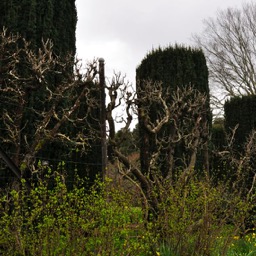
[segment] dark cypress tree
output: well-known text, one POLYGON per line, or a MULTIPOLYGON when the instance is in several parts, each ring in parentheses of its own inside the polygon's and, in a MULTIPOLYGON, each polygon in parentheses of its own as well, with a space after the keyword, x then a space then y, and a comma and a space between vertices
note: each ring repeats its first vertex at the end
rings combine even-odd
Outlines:
POLYGON ((255 135, 254 132, 256 128, 256 95, 245 95, 240 97, 234 97, 225 102, 224 106, 225 122, 224 127, 229 139, 233 137, 232 146, 228 149, 231 150, 232 161, 227 164, 229 168, 228 177, 232 180, 236 181, 243 190, 243 195, 246 196, 246 194, 251 188, 254 181, 256 165, 255 135))
POLYGON ((53 4, 54 9, 53 22, 55 24, 54 29, 54 38, 56 38, 57 39, 53 42, 56 44, 57 50, 57 54, 65 54, 68 52, 75 54, 76 50, 76 44, 75 46, 76 39, 75 35, 77 19, 75 2, 74 0, 70 0, 62 1, 60 9, 60 2, 59 0, 55 0, 53 4))
POLYGON ((138 67, 136 71, 136 75, 137 79, 143 84, 143 80, 150 79, 154 81, 159 81, 163 82, 163 87, 170 87, 174 89, 177 87, 193 84, 197 90, 198 90, 209 95, 208 76, 208 72, 204 55, 202 51, 198 49, 188 48, 181 46, 176 45, 175 47, 160 48, 152 51, 143 59, 141 63, 138 67))
POLYGON ((229 171, 230 172, 231 168, 228 164, 226 159, 219 153, 226 150, 228 145, 225 129, 224 124, 224 118, 216 118, 213 122, 212 128, 211 131, 211 140, 210 144, 211 152, 210 162, 211 172, 211 176, 214 182, 218 183, 217 182, 225 180, 228 176, 229 171))
POLYGON ((256 96, 254 95, 248 95, 250 96, 234 97, 229 100, 225 102, 224 108, 225 116, 225 130, 229 135, 233 129, 238 125, 237 129, 234 135, 234 144, 235 150, 238 154, 243 153, 246 140, 252 130, 256 128, 256 96))
POLYGON ((65 55, 69 53, 75 54, 76 50, 76 32, 77 14, 75 0, 19 0, 21 1, 13 0, 2 0, 0 3, 0 28, 4 27, 8 28, 11 33, 19 33, 29 41, 31 41, 33 46, 37 48, 41 46, 42 39, 51 39, 54 44, 54 49, 57 55, 65 55))
MULTIPOLYGON (((163 90, 167 92, 167 90, 175 91, 179 87, 185 87, 189 85, 193 85, 195 89, 207 95, 208 100, 205 108, 208 109, 205 117, 211 124, 211 116, 209 104, 208 72, 204 55, 202 51, 198 49, 194 49, 176 45, 175 47, 159 48, 150 52, 142 61, 136 70, 136 74, 138 97, 139 99, 145 97, 144 85, 146 80, 161 81, 162 83, 163 90)), ((139 127, 141 142, 141 167, 144 172, 148 172, 150 163, 149 155, 158 150, 154 136, 148 132, 140 115, 139 116, 139 127)), ((181 159, 185 149, 181 142, 174 150, 176 170, 182 167, 182 162, 177 159, 181 159)), ((154 105, 150 106, 149 117, 151 121, 155 122, 158 114, 158 108, 154 105)), ((159 164, 163 174, 169 168, 168 159, 167 159, 162 161, 164 162, 159 164)), ((170 150, 170 145, 165 145, 165 146, 161 153, 163 160, 165 155, 168 155, 168 150, 170 150)), ((163 132, 163 136, 169 132, 170 128, 167 126, 163 132)), ((202 167, 202 163, 197 161, 198 166, 202 167)), ((145 106, 140 105, 138 109, 143 109, 145 106)), ((171 96, 168 101, 172 101, 171 96)))
MULTIPOLYGON (((77 14, 75 0, 18 0, 0 0, 0 29, 4 27, 8 28, 8 33, 18 33, 31 43, 31 47, 35 50, 42 46, 42 40, 51 39, 54 45, 53 50, 55 55, 64 59, 68 54, 75 56, 76 48, 76 32, 77 14)), ((80 149, 74 150, 74 145, 70 144, 63 144, 59 142, 52 142, 46 145, 39 153, 38 157, 42 159, 49 159, 52 165, 51 159, 55 161, 54 164, 57 169, 57 160, 67 160, 66 168, 69 169, 69 179, 74 176, 73 170, 76 169, 81 176, 90 176, 92 179, 101 169, 100 157, 101 153, 100 140, 92 140, 88 143, 91 143, 90 151, 82 155, 80 149)), ((90 132, 89 130, 92 126, 95 130, 99 130, 99 125, 96 121, 99 115, 96 109, 92 114, 90 127, 84 123, 74 127, 72 123, 65 126, 63 129, 68 131, 71 136, 77 133, 82 132, 86 138, 90 132)), ((42 88, 30 94, 28 101, 28 108, 34 108, 39 111, 47 108, 44 103, 45 93, 42 88)), ((26 129, 23 130, 23 134, 27 134, 27 139, 33 139, 32 135, 34 130, 33 124, 37 121, 37 115, 28 111, 24 115, 25 119, 24 122, 27 122, 26 129)), ((47 78, 49 86, 53 87, 62 82, 62 77, 52 74, 47 78)), ((67 107, 75 102, 70 101, 74 95, 70 97, 66 96, 66 100, 62 102, 59 107, 61 112, 61 107, 67 107)), ((82 115, 86 112, 87 107, 83 103, 77 116, 82 119, 82 115)), ((71 64, 69 72, 73 72, 73 67, 71 64)), ((74 93, 78 95, 81 88, 74 93)), ((5 104, 0 102, 0 105, 5 104)), ((11 152, 11 148, 8 152, 11 152)))

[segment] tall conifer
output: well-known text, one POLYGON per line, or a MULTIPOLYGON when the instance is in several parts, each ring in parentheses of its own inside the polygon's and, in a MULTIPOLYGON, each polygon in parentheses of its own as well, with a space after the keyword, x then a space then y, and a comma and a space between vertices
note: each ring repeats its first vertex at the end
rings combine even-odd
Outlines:
MULTIPOLYGON (((76 51, 76 35, 77 13, 75 0, 0 0, 0 31, 3 27, 7 27, 9 33, 18 33, 27 40, 31 42, 31 46, 35 51, 42 46, 42 40, 52 39, 53 45, 53 51, 55 55, 65 58, 66 54, 71 54, 74 58, 76 51)), ((89 153, 81 158, 81 152, 72 150, 70 145, 57 142, 52 142, 42 149, 38 157, 45 159, 54 159, 55 163, 59 160, 67 160, 66 168, 69 168, 69 178, 73 176, 72 170, 76 169, 83 176, 87 175, 94 177, 101 168, 99 159, 101 154, 100 141, 90 141, 93 145, 89 153), (79 162, 79 164, 70 164, 68 163, 79 162), (89 165, 84 165, 89 162, 89 165)), ((29 108, 44 109, 44 100, 45 92, 41 88, 31 93, 27 103, 29 108)), ((33 138, 32 134, 35 129, 33 126, 38 118, 35 113, 25 113, 24 116, 27 128, 22 131, 28 140, 33 138)), ((78 127, 74 127, 71 123, 62 128, 71 135, 82 132, 86 138, 89 128, 84 123, 78 127)), ((60 84, 62 78, 59 76, 51 75, 48 79, 48 85, 53 87, 57 84, 60 84)), ((87 107, 83 104, 78 115, 81 118, 87 107)), ((71 104, 70 99, 62 102, 61 107, 67 107, 71 104)), ((5 108, 12 107, 0 101, 1 108, 5 104, 5 108)), ((12 151, 9 147, 7 152, 11 154, 12 151)), ((97 119, 98 113, 93 113, 97 116, 92 120, 97 119)), ((92 125, 99 129, 96 123, 92 125)), ((71 65, 70 72, 73 72, 73 68, 71 65)))
MULTIPOLYGON (((144 85, 147 80, 162 82, 163 92, 168 90, 175 91, 179 87, 185 87, 191 85, 196 89, 206 95, 208 99, 207 106, 205 106, 208 110, 208 114, 206 118, 211 122, 211 118, 209 102, 208 72, 204 55, 202 51, 198 49, 188 48, 176 45, 175 47, 159 48, 151 51, 142 61, 136 71, 136 75, 138 95, 138 99, 145 97, 144 85)), ((139 128, 141 140, 141 166, 143 171, 146 172, 150 169, 150 160, 147 156, 158 150, 154 137, 146 128, 141 116, 139 116, 139 128)), ((179 169, 182 165, 182 161, 177 160, 183 158, 184 150, 181 144, 175 150, 176 164, 179 169)), ((148 106, 150 115, 149 117, 151 121, 156 122, 158 114, 158 108, 154 106, 148 106)), ((159 163, 159 167, 162 171, 162 173, 167 172, 169 159, 167 162, 159 163)), ((163 157, 163 160, 168 153, 168 146, 160 153, 163 157)), ((168 126, 163 133, 168 134, 168 126)), ((143 108, 147 106, 140 105, 139 108, 143 108)), ((202 167, 202 164, 198 163, 198 165, 202 167)), ((171 96, 169 101, 172 101, 171 96)))
POLYGON ((75 54, 76 48, 76 32, 77 14, 75 0, 19 0, 21 1, 13 0, 0 0, 0 29, 4 26, 8 28, 10 32, 14 33, 18 32, 28 40, 31 41, 36 48, 41 46, 41 40, 50 38, 53 41, 57 55, 71 53, 75 54))

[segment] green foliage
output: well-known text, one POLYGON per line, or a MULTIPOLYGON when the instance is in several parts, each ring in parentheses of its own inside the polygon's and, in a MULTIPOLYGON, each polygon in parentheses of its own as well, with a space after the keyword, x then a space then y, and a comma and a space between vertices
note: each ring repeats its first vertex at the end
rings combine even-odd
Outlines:
POLYGON ((132 131, 128 130, 127 131, 123 129, 119 130, 116 134, 116 140, 117 145, 121 145, 119 147, 120 152, 125 155, 130 155, 130 154, 138 152, 139 146, 139 142, 140 140, 138 132, 138 125, 136 125, 136 126, 132 131))
POLYGON ((171 251, 170 255, 217 255, 217 252, 225 251, 228 247, 230 238, 238 232, 237 225, 240 222, 242 211, 245 207, 243 203, 239 204, 233 200, 230 201, 229 195, 223 196, 228 191, 224 186, 212 187, 207 181, 201 180, 197 180, 192 178, 186 186, 179 186, 171 187, 167 192, 165 201, 160 205, 160 209, 158 219, 153 225, 152 230, 157 231, 162 243, 160 247, 162 251, 171 251), (222 237, 225 233, 225 241, 222 245, 217 238, 222 237), (227 222, 232 220, 232 224, 227 232, 227 222), (241 212, 235 216, 234 211, 241 212), (234 206, 236 209, 231 210, 234 206))
POLYGON ((0 235, 0 251, 1 255, 129 255, 151 255, 150 250, 151 243, 146 231, 143 231, 142 214, 140 208, 132 207, 129 196, 124 191, 112 189, 110 181, 104 184, 100 182, 96 182, 89 192, 85 190, 82 184, 76 186, 69 192, 64 182, 64 177, 56 172, 52 173, 50 170, 41 182, 28 191, 24 185, 20 190, 12 190, 7 193, 2 190, 0 201, 0 224, 1 228, 0 235), (54 177, 54 186, 49 190, 49 182, 54 177))
POLYGON ((242 198, 238 191, 231 191, 229 186, 225 183, 214 186, 208 180, 196 178, 192 175, 188 178, 186 183, 180 181, 172 185, 168 184, 160 190, 162 200, 159 205, 158 217, 149 221, 144 218, 144 207, 139 201, 134 208, 132 194, 120 187, 114 187, 111 180, 95 182, 88 192, 85 188, 84 181, 78 178, 76 184, 71 191, 67 189, 64 176, 47 168, 44 177, 33 184, 31 189, 26 188, 24 180, 21 189, 1 190, 0 197, 0 255, 7 255, 138 255, 142 256, 153 255, 171 255, 175 256, 198 255, 246 255, 244 254, 231 254, 231 252, 251 252, 255 241, 255 234, 245 236, 243 244, 236 245, 235 239, 239 234, 244 220, 253 206, 252 202, 242 198))
POLYGON ((233 241, 228 251, 227 252, 227 256, 252 256, 256 255, 256 236, 254 232, 250 234, 249 234, 244 237, 240 238, 242 237, 235 236, 233 239, 233 241))

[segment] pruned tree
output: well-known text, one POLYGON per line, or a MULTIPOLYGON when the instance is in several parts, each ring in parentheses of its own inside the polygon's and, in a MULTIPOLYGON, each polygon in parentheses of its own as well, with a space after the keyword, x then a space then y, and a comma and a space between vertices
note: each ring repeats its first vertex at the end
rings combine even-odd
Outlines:
POLYGON ((256 62, 256 30, 255 26, 256 20, 256 4, 252 2, 243 5, 242 8, 229 8, 223 11, 219 11, 216 18, 210 18, 204 21, 204 31, 199 35, 194 36, 194 39, 198 45, 202 48, 206 56, 209 70, 209 76, 211 80, 211 91, 216 103, 221 103, 222 106, 225 98, 230 96, 251 95, 256 93, 256 78, 255 74, 256 62))
POLYGON ((209 232, 215 229, 216 225, 226 226, 227 222, 232 224, 234 228, 234 234, 246 234, 251 228, 254 221, 251 217, 254 213, 256 176, 251 164, 254 158, 256 146, 255 131, 248 137, 248 141, 244 145, 244 153, 238 156, 234 152, 233 142, 234 137, 232 135, 225 148, 216 149, 216 153, 227 166, 228 176, 223 176, 215 182, 212 172, 198 173, 194 167, 201 148, 204 148, 207 142, 208 130, 208 123, 205 116, 209 110, 204 106, 208 99, 206 95, 190 86, 177 88, 171 92, 163 90, 161 82, 144 81, 143 96, 138 98, 119 75, 113 79, 111 84, 106 86, 108 90, 111 100, 107 106, 107 119, 109 126, 109 136, 108 140, 109 150, 109 159, 115 162, 114 168, 134 185, 140 193, 145 209, 145 219, 157 219, 161 224, 161 233, 164 237, 168 232, 173 232, 173 226, 169 226, 169 217, 177 217, 176 221, 180 224, 180 219, 184 220, 193 219, 192 224, 182 225, 184 232, 193 233, 199 232, 199 240, 209 232), (136 162, 123 153, 120 147, 121 137, 125 138, 125 129, 118 132, 116 137, 114 111, 123 103, 126 108, 128 120, 123 119, 125 128, 129 125, 134 112, 141 115, 141 120, 148 133, 148 138, 154 141, 154 147, 149 151, 141 153, 140 158, 148 158, 147 169, 142 170, 138 158, 136 162), (186 215, 187 208, 186 203, 188 199, 191 204, 190 192, 194 191, 204 197, 200 217, 196 217, 192 214, 197 211, 197 203, 192 204, 193 211, 186 215), (181 158, 175 160, 175 151, 181 142, 183 146, 183 154, 181 158), (149 114, 152 106, 156 106, 157 119, 152 119, 149 114), (168 168, 164 174, 160 168, 163 161, 169 162, 168 168), (183 167, 175 173, 175 164, 177 160, 182 161, 183 167), (217 204, 211 197, 217 192, 221 199, 217 204), (168 209, 172 211, 177 208, 181 210, 177 214, 167 215, 168 209), (166 152, 168 147, 168 154, 163 155, 162 151, 166 152), (203 192, 199 192, 203 186, 203 192), (173 100, 169 101, 170 95, 173 100))
POLYGON ((187 179, 194 170, 198 150, 203 147, 206 142, 205 137, 208 133, 208 124, 204 116, 208 109, 204 107, 207 100, 207 96, 190 86, 179 88, 172 92, 164 92, 161 83, 157 82, 148 81, 144 83, 143 93, 144 97, 136 98, 132 91, 127 91, 127 85, 118 75, 107 88, 108 88, 111 100, 107 107, 107 119, 109 126, 109 149, 110 159, 118 161, 121 165, 119 165, 119 172, 134 183, 140 190, 143 196, 146 207, 156 214, 161 200, 164 200, 164 193, 159 193, 166 184, 172 185, 175 180, 173 175, 175 168, 175 148, 182 142, 184 149, 183 157, 178 161, 182 161, 184 168, 182 174, 179 178, 185 184, 187 179), (122 99, 126 104, 126 108, 127 118, 123 132, 128 128, 133 116, 132 111, 135 105, 137 112, 141 111, 140 115, 149 135, 155 142, 155 146, 152 150, 141 153, 140 157, 144 159, 146 153, 147 165, 147 170, 142 171, 139 162, 133 162, 119 150, 119 146, 116 139, 120 140, 121 134, 117 139, 114 127, 113 112, 117 106, 121 104, 122 99), (158 119, 154 120, 150 119, 149 110, 151 105, 156 105, 158 119), (168 164, 168 168, 164 174, 159 167, 163 162, 168 164), (165 153, 168 147, 168 154, 163 155, 163 148, 165 153), (168 101, 171 93, 173 100, 168 101), (124 93, 117 93, 117 90, 124 93))
POLYGON ((97 94, 98 89, 97 85, 94 81, 97 74, 97 64, 96 60, 89 64, 84 74, 80 62, 76 60, 70 55, 63 59, 53 54, 53 43, 49 40, 42 42, 42 47, 37 50, 33 50, 29 42, 19 35, 8 35, 5 28, 0 35, 0 95, 1 105, 6 107, 1 108, 0 123, 1 132, 0 137, 1 144, 12 154, 12 158, 16 165, 24 171, 27 169, 33 170, 36 163, 36 157, 43 149, 51 147, 51 143, 56 142, 64 144, 68 143, 70 152, 71 150, 78 147, 81 152, 89 145, 94 138, 99 138, 98 129, 92 127, 90 120, 93 120, 99 116, 93 116, 97 110, 99 105, 97 94), (74 72, 71 71, 74 66, 74 72), (80 113, 82 107, 82 116, 80 113), (55 82, 52 82, 53 77, 55 82))

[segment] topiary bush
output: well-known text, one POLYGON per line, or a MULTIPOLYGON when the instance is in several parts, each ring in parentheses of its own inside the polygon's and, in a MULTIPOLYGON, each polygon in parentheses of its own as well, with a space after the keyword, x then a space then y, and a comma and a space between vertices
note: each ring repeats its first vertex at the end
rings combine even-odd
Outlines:
MULTIPOLYGON (((139 65, 136 70, 136 88, 139 101, 149 96, 149 90, 145 89, 148 81, 159 82, 165 95, 169 95, 166 101, 168 106, 173 100, 173 94, 177 88, 185 88, 191 86, 196 90, 205 95, 207 99, 204 105, 205 112, 202 118, 208 122, 209 128, 211 124, 211 113, 209 103, 209 96, 208 73, 205 57, 202 50, 184 46, 176 45, 163 48, 154 49, 146 55, 139 65)), ((148 113, 148 120, 155 124, 161 114, 161 108, 155 103, 144 101, 144 103, 139 103, 138 110, 139 129, 140 139, 141 166, 143 173, 148 172, 150 163, 150 155, 154 154, 158 147, 155 135, 148 131, 147 126, 144 121, 144 113, 146 109, 148 113)), ((185 149, 184 142, 180 141, 175 147, 169 142, 165 142, 164 149, 159 153, 162 159, 158 165, 164 176, 164 172, 170 167, 170 160, 166 157, 172 149, 174 152, 174 158, 175 160, 173 164, 177 169, 184 168, 184 164, 183 157, 185 149)), ((207 146, 198 154, 197 163, 197 168, 204 169, 208 164, 205 159, 208 155, 207 146)), ((173 119, 171 108, 170 120, 163 131, 158 135, 160 139, 171 133, 171 126, 173 119)), ((204 138, 207 143, 208 137, 208 133, 204 138)), ((192 114, 190 112, 192 120, 192 114)))

